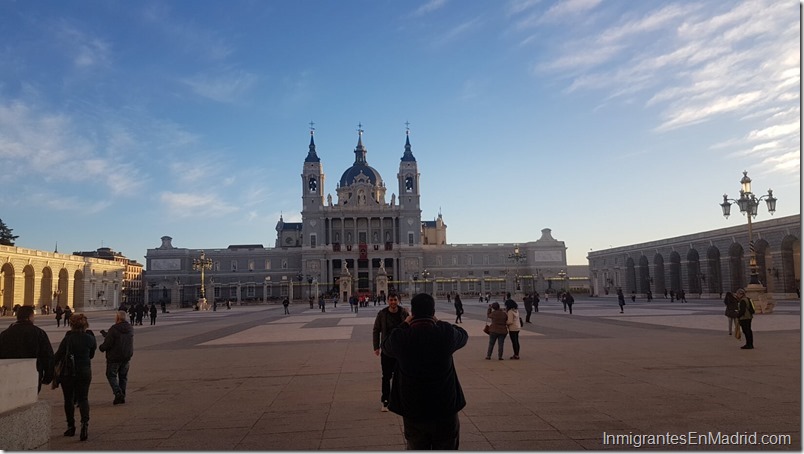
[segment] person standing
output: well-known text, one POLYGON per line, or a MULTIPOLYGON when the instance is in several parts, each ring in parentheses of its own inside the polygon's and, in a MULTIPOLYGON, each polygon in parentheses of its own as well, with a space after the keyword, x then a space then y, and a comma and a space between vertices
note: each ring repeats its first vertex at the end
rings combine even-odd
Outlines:
POLYGON ((62 376, 60 380, 64 401, 64 408, 67 426, 64 436, 74 436, 76 431, 75 422, 75 407, 78 406, 81 419, 80 441, 86 441, 88 437, 88 424, 90 417, 90 409, 88 399, 89 388, 92 380, 91 361, 94 357, 97 345, 94 333, 88 329, 88 320, 84 314, 76 313, 71 316, 69 323, 71 328, 61 342, 55 354, 56 362, 64 361, 68 353, 74 360, 74 370, 62 376))
POLYGON ((495 343, 498 345, 498 359, 503 361, 503 351, 505 338, 508 332, 507 325, 507 315, 500 307, 499 302, 494 302, 489 307, 487 311, 487 316, 491 321, 489 328, 489 341, 486 359, 490 361, 495 343))
POLYGON ((155 325, 156 323, 157 313, 157 309, 154 303, 151 303, 149 311, 150 321, 150 325, 155 325))
POLYGON ((108 331, 101 330, 104 340, 98 349, 106 354, 106 377, 115 396, 113 405, 125 404, 127 379, 131 359, 133 355, 133 346, 134 334, 132 325, 126 321, 126 313, 118 310, 115 314, 115 322, 108 331))
POLYGON ((397 293, 391 292, 388 296, 387 301, 388 305, 378 312, 373 327, 373 346, 375 355, 380 356, 382 376, 381 387, 381 400, 382 406, 381 411, 387 412, 388 408, 391 390, 391 383, 397 363, 395 358, 384 353, 381 349, 382 342, 386 340, 393 329, 397 328, 409 315, 408 311, 403 307, 399 306, 399 297, 397 293))
POLYGON ((65 305, 64 311, 63 313, 64 321, 63 325, 68 329, 70 329, 69 324, 68 322, 72 314, 72 311, 68 305, 65 305))
POLYGON ((754 347, 753 342, 752 321, 755 310, 753 303, 749 297, 746 294, 745 290, 741 288, 736 293, 738 300, 738 312, 737 317, 746 342, 744 346, 740 347, 742 349, 753 349, 754 347))
POLYGON ((128 309, 128 314, 130 318, 130 325, 135 325, 136 308, 134 304, 132 304, 128 309))
POLYGON ((58 303, 54 311, 56 316, 55 317, 55 318, 57 322, 57 327, 61 327, 61 322, 63 315, 63 310, 59 304, 58 303))
POLYGON ((143 304, 139 302, 136 306, 135 311, 135 325, 142 325, 143 323, 143 318, 145 313, 145 309, 143 304))
POLYGON ((0 359, 36 358, 36 369, 38 374, 37 387, 39 393, 42 384, 50 384, 54 374, 54 353, 47 334, 44 330, 34 325, 34 308, 30 306, 21 306, 16 313, 16 322, 12 323, 9 327, 0 333, 0 359))
POLYGON ((687 303, 685 290, 681 289, 678 293, 678 297, 679 301, 683 303, 687 303))
POLYGON ((517 360, 520 359, 519 354, 520 350, 519 335, 521 327, 521 321, 516 302, 509 298, 509 299, 505 301, 505 309, 507 318, 506 323, 513 350, 513 355, 509 358, 517 360))
POLYGON ((624 313, 625 298, 621 288, 618 288, 617 292, 618 302, 620 309, 620 313, 624 313))
POLYGON ((287 297, 283 300, 282 304, 284 309, 284 314, 290 314, 289 311, 289 305, 290 303, 288 298, 287 297))
POLYGON ((725 315, 728 321, 728 334, 732 336, 732 326, 735 330, 735 336, 739 339, 740 324, 737 317, 739 310, 739 302, 736 296, 731 292, 727 292, 724 301, 725 307, 726 305, 725 315))
MULTIPOLYGON (((533 297, 533 304, 535 312, 539 313, 539 308, 540 296, 538 292, 534 292, 533 297)), ((546 292, 545 297, 548 296, 546 292)))
POLYGON ((462 317, 461 317, 464 312, 462 301, 459 294, 456 294, 454 300, 454 305, 456 313, 456 319, 455 323, 462 323, 462 317))
POLYGON ((530 319, 532 311, 533 311, 533 298, 532 294, 528 294, 527 293, 523 299, 523 302, 525 307, 526 313, 525 323, 531 323, 530 319))
POLYGON ((565 305, 569 310, 570 316, 572 313, 572 309, 574 302, 574 298, 571 294, 571 293, 567 291, 563 294, 562 299, 565 305))
POLYGON ((325 305, 325 299, 321 296, 319 296, 318 302, 321 312, 326 312, 325 305))
POLYGON ((455 368, 453 354, 468 343, 468 334, 464 329, 435 318, 435 301, 430 294, 418 294, 411 300, 411 314, 382 342, 382 352, 397 361, 397 370, 394 375, 389 408, 393 412, 403 417, 404 433, 407 450, 438 449, 458 450, 459 446, 460 426, 458 412, 467 405, 455 368))

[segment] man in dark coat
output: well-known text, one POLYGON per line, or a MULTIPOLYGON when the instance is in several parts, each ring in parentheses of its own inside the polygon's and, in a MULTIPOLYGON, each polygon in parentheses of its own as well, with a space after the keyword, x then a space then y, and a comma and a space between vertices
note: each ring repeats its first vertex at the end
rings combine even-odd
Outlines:
POLYGON ((33 324, 34 316, 34 308, 30 306, 21 306, 16 313, 17 321, 12 324, 0 334, 0 359, 32 358, 36 359, 36 369, 38 373, 38 392, 43 384, 50 384, 54 374, 54 352, 46 332, 33 324))
POLYGON ((411 302, 411 314, 390 335, 382 344, 383 353, 397 359, 397 369, 393 377, 389 409, 403 417, 404 433, 408 450, 431 449, 458 450, 460 427, 458 413, 466 404, 453 361, 453 353, 466 345, 469 336, 465 330, 447 322, 437 320, 434 315, 435 303, 431 295, 424 293, 414 296, 411 302))
POLYGON ((399 296, 394 291, 388 295, 388 306, 378 311, 373 327, 373 346, 375 355, 380 356, 382 373, 381 386, 381 400, 382 404, 381 411, 387 412, 389 403, 392 377, 396 368, 396 360, 381 351, 381 343, 389 337, 390 333, 402 323, 409 315, 408 311, 403 307, 399 305, 399 296))
POLYGON ((104 342, 100 345, 99 350, 106 353, 106 376, 109 383, 115 396, 113 404, 116 405, 125 403, 127 379, 130 360, 133 355, 133 327, 126 319, 127 314, 122 311, 115 312, 115 323, 108 331, 102 330, 100 331, 104 338, 104 342))

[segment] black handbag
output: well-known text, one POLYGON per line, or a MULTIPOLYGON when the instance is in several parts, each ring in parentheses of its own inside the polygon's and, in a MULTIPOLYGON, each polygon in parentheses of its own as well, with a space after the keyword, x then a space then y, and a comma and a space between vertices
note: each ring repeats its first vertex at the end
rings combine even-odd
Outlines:
POLYGON ((51 383, 52 390, 58 388, 65 377, 73 377, 75 374, 75 359, 70 348, 70 340, 67 338, 66 343, 65 354, 63 358, 55 364, 54 373, 54 377, 51 383))

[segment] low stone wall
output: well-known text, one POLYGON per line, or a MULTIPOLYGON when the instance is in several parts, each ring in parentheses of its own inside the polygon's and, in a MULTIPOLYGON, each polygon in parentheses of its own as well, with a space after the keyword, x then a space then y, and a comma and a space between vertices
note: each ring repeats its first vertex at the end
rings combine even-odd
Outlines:
POLYGON ((49 449, 49 442, 51 421, 50 406, 47 402, 38 400, 36 363, 36 359, 2 359, 0 363, 0 428, 0 450, 12 451, 21 450, 49 449))

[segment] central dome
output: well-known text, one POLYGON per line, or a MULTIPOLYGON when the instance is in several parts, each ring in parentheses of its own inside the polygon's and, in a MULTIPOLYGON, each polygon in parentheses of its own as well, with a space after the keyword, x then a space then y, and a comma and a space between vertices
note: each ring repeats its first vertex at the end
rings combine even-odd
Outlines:
POLYGON ((356 179, 359 179, 360 175, 365 175, 368 182, 375 186, 382 183, 382 179, 378 171, 372 167, 364 163, 356 163, 346 170, 343 174, 340 180, 340 186, 343 187, 352 185, 356 179))
POLYGON ((339 183, 340 187, 344 187, 351 186, 356 181, 366 181, 370 183, 374 186, 382 186, 382 179, 379 173, 372 167, 368 165, 366 158, 367 151, 362 142, 362 129, 358 129, 359 137, 357 145, 354 151, 355 155, 355 163, 343 173, 339 183))

